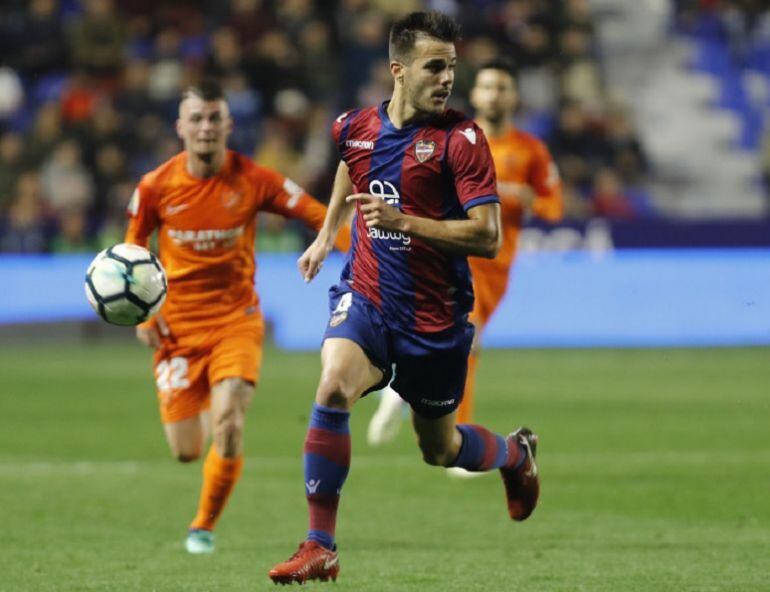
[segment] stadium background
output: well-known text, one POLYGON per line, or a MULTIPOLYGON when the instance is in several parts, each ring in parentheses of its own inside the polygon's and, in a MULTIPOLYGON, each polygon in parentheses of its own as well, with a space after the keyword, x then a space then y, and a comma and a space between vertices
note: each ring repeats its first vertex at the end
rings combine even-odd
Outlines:
POLYGON ((246 478, 222 522, 220 551, 213 561, 195 562, 183 556, 177 540, 199 476, 168 461, 156 420, 148 355, 132 342, 132 333, 95 322, 82 293, 83 268, 96 250, 122 239, 125 206, 140 175, 180 150, 172 128, 181 87, 207 74, 222 79, 237 123, 231 146, 288 175, 322 200, 327 196, 336 157, 328 134, 332 117, 350 107, 377 102, 390 95, 385 39, 390 19, 411 9, 433 8, 454 14, 465 27, 452 106, 464 109, 474 67, 498 53, 517 62, 522 100, 518 124, 546 140, 560 166, 566 189, 567 219, 556 228, 532 223, 524 233, 511 291, 485 337, 488 346, 546 349, 489 350, 479 376, 479 419, 503 431, 524 416, 543 434, 543 510, 522 529, 501 522, 499 482, 452 484, 421 465, 407 434, 386 450, 367 450, 362 433, 374 405, 364 401, 354 424, 354 471, 342 502, 343 590, 499 590, 522 586, 540 590, 763 590, 763 551, 770 542, 767 347, 770 342, 770 132, 770 18, 761 1, 451 0, 228 1, 8 0, 0 8, 0 373, 0 480, 7 551, 0 558, 0 590, 258 589, 270 564, 288 553, 304 524, 298 453, 318 365, 315 352, 325 315, 325 289, 335 278, 335 264, 308 288, 295 276, 294 255, 309 239, 300 227, 261 215, 259 288, 277 347, 267 350, 263 382, 250 417, 246 478), (450 552, 450 565, 436 562, 450 552))

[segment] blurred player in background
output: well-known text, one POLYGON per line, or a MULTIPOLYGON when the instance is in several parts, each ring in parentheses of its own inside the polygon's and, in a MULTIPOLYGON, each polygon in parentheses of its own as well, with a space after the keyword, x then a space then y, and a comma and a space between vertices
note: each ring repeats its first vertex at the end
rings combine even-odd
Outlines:
POLYGON ((197 514, 190 525, 185 545, 189 553, 205 553, 214 551, 213 529, 242 471, 244 417, 259 376, 264 328, 254 284, 256 215, 261 210, 299 219, 317 231, 322 224, 326 208, 281 174, 259 166, 225 146, 234 125, 222 89, 213 82, 203 82, 184 91, 176 127, 185 150, 143 177, 129 205, 130 220, 125 241, 147 246, 152 232, 158 230, 159 255, 169 278, 168 298, 157 316, 137 328, 137 339, 155 350, 154 364, 161 418, 172 454, 183 463, 199 459, 210 435, 213 441, 203 467, 203 482, 197 514))
POLYGON ((505 438, 477 425, 457 425, 455 411, 462 395, 474 329, 467 319, 474 301, 467 255, 491 258, 497 254, 502 239, 499 202, 490 151, 483 131, 461 113, 445 109, 454 81, 458 25, 442 13, 410 13, 392 26, 389 45, 390 69, 395 81, 392 99, 379 106, 343 113, 335 122, 332 132, 341 154, 327 217, 317 238, 299 260, 300 271, 308 282, 313 278, 332 247, 333 237, 345 218, 346 204, 356 204, 353 243, 340 283, 330 290, 330 316, 321 353, 322 369, 305 444, 305 484, 309 513, 309 532, 295 554, 269 571, 271 580, 282 583, 336 579, 340 567, 335 542, 336 519, 340 493, 349 470, 351 451, 349 420, 351 407, 363 396, 388 384, 395 368, 394 387, 412 406, 413 424, 424 460, 431 465, 461 467, 473 471, 501 470, 510 518, 524 521, 536 507, 539 486, 534 458, 536 435, 522 427, 505 438))
MULTIPOLYGON (((511 273, 519 232, 526 216, 532 215, 551 222, 560 221, 563 211, 562 192, 558 172, 546 146, 532 135, 516 129, 512 120, 518 101, 516 80, 510 65, 503 60, 488 62, 478 70, 470 100, 476 112, 476 122, 487 137, 497 173, 497 190, 500 197, 503 237, 502 248, 495 259, 469 257, 475 300, 470 320, 477 329, 468 363, 468 371, 463 398, 457 413, 457 423, 470 423, 473 414, 475 377, 479 354, 479 341, 485 327, 505 295, 511 273)), ((371 445, 379 445, 391 441, 397 434, 403 418, 403 401, 391 387, 383 390, 379 406, 369 425, 368 440, 371 445)), ((449 468, 452 474, 460 476, 479 475, 459 468, 449 468)))

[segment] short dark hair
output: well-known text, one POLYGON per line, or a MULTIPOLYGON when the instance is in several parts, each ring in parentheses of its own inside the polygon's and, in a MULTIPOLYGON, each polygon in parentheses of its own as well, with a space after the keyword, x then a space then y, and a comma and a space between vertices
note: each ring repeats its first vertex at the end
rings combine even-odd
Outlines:
POLYGON ((389 60, 400 61, 405 63, 409 61, 409 55, 419 37, 431 37, 441 41, 455 43, 460 37, 461 29, 457 22, 451 17, 442 13, 432 11, 430 12, 413 12, 394 22, 390 30, 389 39, 389 60))
POLYGON ((220 85, 218 81, 210 79, 204 79, 204 80, 186 87, 182 93, 182 101, 192 96, 196 96, 205 101, 224 100, 226 97, 221 85, 220 85))
POLYGON ((477 76, 481 71, 490 69, 503 72, 508 75, 513 79, 514 83, 518 83, 518 74, 512 61, 504 57, 497 57, 481 64, 476 71, 477 76))

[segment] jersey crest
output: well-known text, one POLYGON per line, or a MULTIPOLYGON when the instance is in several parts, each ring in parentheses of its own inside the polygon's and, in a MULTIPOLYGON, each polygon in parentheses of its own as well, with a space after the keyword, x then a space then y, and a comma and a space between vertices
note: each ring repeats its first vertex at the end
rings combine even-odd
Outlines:
POLYGON ((415 144, 415 156, 417 160, 421 163, 423 163, 429 159, 434 153, 436 148, 436 144, 434 141, 422 140, 418 140, 415 144))

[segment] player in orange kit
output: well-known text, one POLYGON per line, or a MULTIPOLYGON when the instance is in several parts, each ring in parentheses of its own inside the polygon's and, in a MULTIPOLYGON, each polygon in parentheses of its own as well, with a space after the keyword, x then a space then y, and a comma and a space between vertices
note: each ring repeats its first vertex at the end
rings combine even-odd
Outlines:
POLYGON ((197 514, 190 526, 185 546, 189 553, 205 553, 214 551, 213 529, 243 468, 242 443, 245 413, 259 377, 264 329, 254 282, 255 265, 254 252, 257 212, 263 210, 298 219, 317 231, 323 223, 326 208, 277 172, 261 167, 225 146, 234 125, 221 87, 208 81, 184 91, 175 128, 185 150, 143 177, 130 203, 126 242, 147 246, 151 234, 158 229, 159 256, 168 276, 168 297, 158 316, 137 328, 137 339, 155 350, 154 363, 161 417, 172 454, 182 463, 199 459, 210 435, 213 441, 203 467, 203 482, 197 514))
MULTIPOLYGON (((470 319, 477 329, 469 360, 465 390, 457 415, 457 423, 470 423, 474 405, 474 383, 479 354, 478 339, 507 291, 519 232, 526 216, 531 215, 553 222, 560 220, 563 213, 562 191, 557 169, 546 146, 533 135, 516 129, 511 120, 518 103, 516 80, 510 67, 504 61, 491 61, 478 70, 470 100, 476 112, 476 122, 486 134, 496 169, 503 231, 503 243, 496 259, 468 258, 472 274, 475 302, 470 319)), ((383 391, 379 406, 369 425, 368 440, 371 445, 379 445, 391 441, 396 435, 402 421, 403 400, 388 386, 383 391)), ((450 468, 451 473, 459 476, 483 474, 468 472, 458 468, 450 468)))

